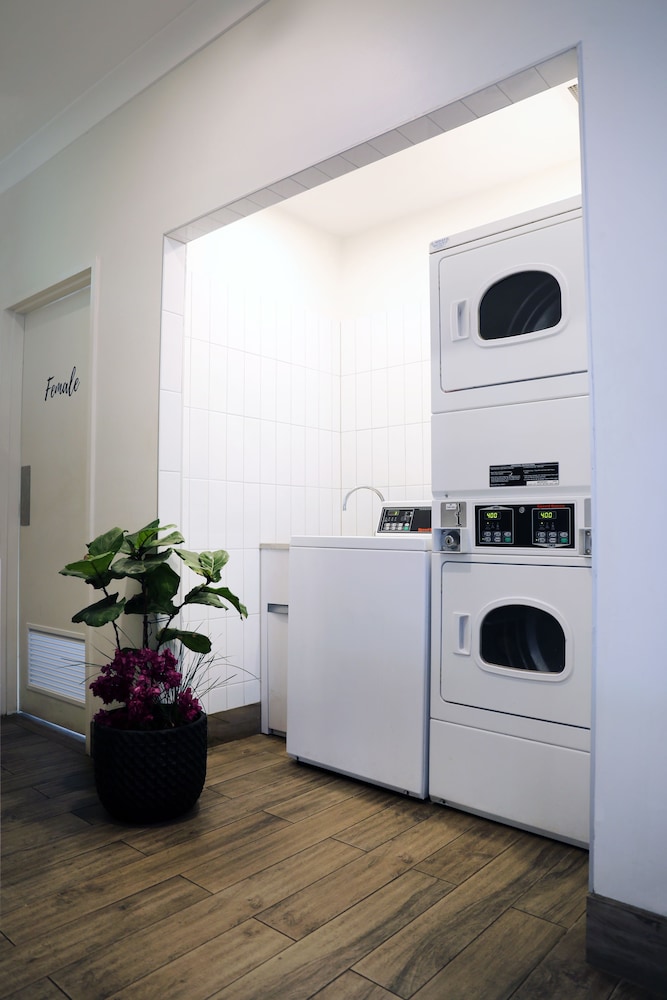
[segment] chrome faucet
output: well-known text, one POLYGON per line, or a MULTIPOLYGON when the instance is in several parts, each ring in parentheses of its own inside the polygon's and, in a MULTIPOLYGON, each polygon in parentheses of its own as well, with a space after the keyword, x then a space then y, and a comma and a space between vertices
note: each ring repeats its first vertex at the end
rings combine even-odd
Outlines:
POLYGON ((347 507, 347 502, 350 496, 357 491, 363 489, 367 489, 375 493, 383 503, 385 499, 381 492, 375 488, 371 486, 366 486, 362 485, 354 488, 349 491, 345 496, 343 501, 342 510, 345 511, 347 507))

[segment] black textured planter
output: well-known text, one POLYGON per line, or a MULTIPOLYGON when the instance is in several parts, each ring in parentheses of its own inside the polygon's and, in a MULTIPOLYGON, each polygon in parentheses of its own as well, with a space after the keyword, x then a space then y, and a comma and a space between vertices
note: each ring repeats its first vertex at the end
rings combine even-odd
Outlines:
POLYGON ((114 818, 131 823, 146 824, 173 819, 189 811, 196 803, 205 785, 207 756, 207 716, 202 712, 194 721, 182 726, 160 730, 125 730, 93 723, 93 739, 92 748, 96 788, 101 803, 114 818))

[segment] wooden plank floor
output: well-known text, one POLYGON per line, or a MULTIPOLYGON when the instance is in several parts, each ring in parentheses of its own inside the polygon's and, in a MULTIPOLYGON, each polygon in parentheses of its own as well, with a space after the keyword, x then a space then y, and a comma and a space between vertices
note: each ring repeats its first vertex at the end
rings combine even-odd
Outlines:
POLYGON ((228 998, 232 1000, 388 1000, 395 997, 419 1000, 578 1000, 647 1000, 649 994, 598 972, 584 961, 584 922, 588 856, 585 851, 427 802, 421 802, 293 762, 279 738, 258 735, 210 747, 207 785, 196 810, 182 821, 150 827, 125 826, 110 820, 95 799, 90 762, 80 747, 14 717, 2 720, 2 910, 0 922, 0 998, 96 1000, 107 997, 128 1000, 228 998))

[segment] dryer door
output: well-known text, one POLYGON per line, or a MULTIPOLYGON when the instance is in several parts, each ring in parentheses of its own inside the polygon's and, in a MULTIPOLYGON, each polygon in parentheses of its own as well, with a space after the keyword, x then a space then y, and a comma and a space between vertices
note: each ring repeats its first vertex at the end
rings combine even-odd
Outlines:
POLYGON ((521 229, 441 251, 437 260, 439 347, 440 391, 447 392, 587 371, 587 349, 585 327, 584 278, 581 217, 521 229))
POLYGON ((590 729, 591 645, 591 572, 589 567, 482 562, 443 562, 441 566, 441 594, 442 628, 440 670, 440 693, 443 701, 590 729))

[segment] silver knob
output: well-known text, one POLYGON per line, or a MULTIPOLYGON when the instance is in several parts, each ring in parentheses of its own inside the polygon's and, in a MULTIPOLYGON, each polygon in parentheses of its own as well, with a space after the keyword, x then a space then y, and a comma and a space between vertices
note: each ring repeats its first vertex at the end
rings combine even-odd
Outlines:
POLYGON ((443 549, 452 550, 460 550, 460 532, 457 530, 451 530, 443 539, 443 549))

